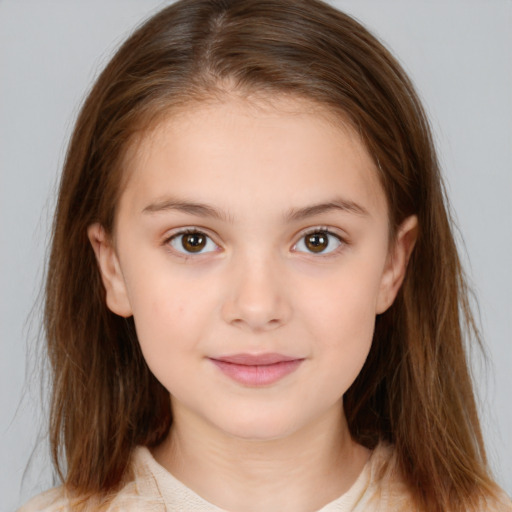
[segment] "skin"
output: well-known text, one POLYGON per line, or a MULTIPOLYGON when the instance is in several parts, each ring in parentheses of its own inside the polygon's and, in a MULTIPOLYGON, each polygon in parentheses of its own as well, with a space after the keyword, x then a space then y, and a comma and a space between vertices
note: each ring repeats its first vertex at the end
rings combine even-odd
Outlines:
POLYGON ((123 317, 133 315, 143 354, 152 372, 170 392, 174 423, 167 440, 154 450, 154 457, 180 480, 213 504, 228 510, 314 511, 343 494, 354 483, 369 457, 369 451, 351 440, 343 410, 342 397, 362 368, 371 345, 375 316, 390 307, 402 282, 416 236, 417 219, 410 216, 399 228, 395 243, 390 247, 387 203, 372 160, 355 133, 313 104, 294 98, 273 98, 271 102, 229 95, 221 101, 201 103, 166 118, 134 147, 127 168, 127 183, 120 200, 113 238, 106 235, 100 224, 89 226, 89 237, 94 248, 105 285, 108 308, 123 317), (234 381, 214 364, 211 359, 238 353, 259 354, 271 352, 301 359, 296 370, 270 385, 250 386, 234 381), (182 228, 198 230, 210 238, 200 253, 186 253, 182 244, 182 228), (321 252, 312 252, 305 242, 305 233, 323 233, 330 242, 321 252), (191 207, 190 203, 206 205, 206 209, 191 207))

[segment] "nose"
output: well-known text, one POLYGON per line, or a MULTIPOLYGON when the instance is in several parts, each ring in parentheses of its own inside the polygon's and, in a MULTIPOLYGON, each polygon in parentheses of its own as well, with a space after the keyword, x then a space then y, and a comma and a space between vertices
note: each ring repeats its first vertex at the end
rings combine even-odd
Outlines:
POLYGON ((256 332, 272 330, 288 322, 291 316, 290 291, 286 285, 282 270, 279 265, 267 258, 246 258, 233 267, 229 280, 228 292, 222 308, 223 319, 228 323, 239 328, 256 332))

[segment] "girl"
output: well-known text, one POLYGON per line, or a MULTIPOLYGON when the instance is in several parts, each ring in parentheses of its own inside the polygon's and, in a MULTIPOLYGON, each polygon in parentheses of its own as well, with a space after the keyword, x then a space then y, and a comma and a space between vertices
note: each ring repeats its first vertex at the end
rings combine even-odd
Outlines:
POLYGON ((22 510, 36 510, 423 511, 512 510, 509 502, 489 476, 464 349, 463 332, 474 330, 467 293, 448 218, 440 175, 427 121, 407 76, 381 44, 354 20, 317 0, 181 0, 155 15, 124 44, 97 81, 80 114, 67 155, 56 213, 46 292, 46 333, 54 383, 50 431, 54 462, 64 485, 36 498, 22 510))

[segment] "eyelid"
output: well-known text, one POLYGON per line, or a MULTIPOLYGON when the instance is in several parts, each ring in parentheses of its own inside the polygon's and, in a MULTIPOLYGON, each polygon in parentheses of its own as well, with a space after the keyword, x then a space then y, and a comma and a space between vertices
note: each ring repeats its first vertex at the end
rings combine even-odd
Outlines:
POLYGON ((297 235, 296 240, 292 247, 292 251, 316 257, 329 257, 337 254, 342 249, 349 244, 347 237, 342 234, 339 229, 326 226, 320 225, 307 228, 303 230, 297 235), (337 239, 340 245, 327 252, 320 252, 316 253, 309 251, 295 250, 300 241, 304 239, 307 236, 316 233, 325 233, 337 239))
MULTIPOLYGON (((198 257, 215 252, 219 249, 222 249, 222 245, 217 242, 218 236, 212 233, 209 229, 197 226, 184 226, 173 230, 165 235, 162 244, 168 247, 174 253, 187 258, 194 257, 198 257), (177 237, 190 233, 199 233, 204 235, 216 245, 218 249, 209 251, 196 253, 178 250, 170 246, 170 242, 177 237)), ((337 228, 321 225, 306 228, 299 232, 295 237, 296 241, 292 244, 292 251, 307 255, 327 257, 334 255, 341 249, 350 244, 349 243, 347 236, 340 232, 341 230, 337 228), (325 233, 337 239, 340 245, 329 252, 322 252, 316 253, 308 251, 294 251, 300 240, 309 235, 320 232, 325 233)))
MULTIPOLYGON (((219 237, 209 229, 204 227, 193 225, 186 225, 167 230, 163 236, 163 242, 164 244, 169 240, 177 236, 182 234, 197 233, 201 233, 206 235, 213 240, 217 239, 219 237)), ((219 245, 216 241, 215 244, 219 245)))
POLYGON ((210 230, 196 226, 187 226, 185 227, 177 228, 166 234, 161 244, 168 247, 173 253, 186 258, 195 257, 200 257, 200 256, 216 252, 221 248, 220 244, 215 240, 216 236, 211 234, 210 230), (188 252, 184 250, 182 251, 171 246, 171 241, 187 234, 201 234, 208 238, 216 247, 216 249, 203 252, 188 252))

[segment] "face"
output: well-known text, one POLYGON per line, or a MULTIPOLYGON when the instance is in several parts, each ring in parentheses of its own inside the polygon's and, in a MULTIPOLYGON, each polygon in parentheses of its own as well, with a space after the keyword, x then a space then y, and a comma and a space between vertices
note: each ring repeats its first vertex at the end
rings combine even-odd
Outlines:
POLYGON ((298 100, 272 100, 272 104, 232 98, 218 103, 201 104, 166 119, 140 141, 127 166, 127 183, 121 197, 112 241, 97 224, 88 230, 103 275, 109 309, 123 316, 133 315, 140 344, 149 368, 170 393, 174 415, 188 416, 230 435, 248 439, 274 439, 289 435, 342 409, 342 397, 360 371, 370 348, 376 315, 388 308, 397 293, 411 246, 414 221, 409 218, 400 231, 396 244, 390 248, 387 203, 373 164, 361 142, 349 128, 334 124, 319 108, 298 100))

